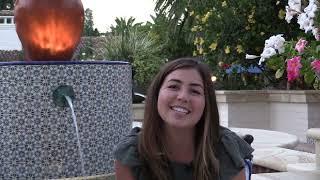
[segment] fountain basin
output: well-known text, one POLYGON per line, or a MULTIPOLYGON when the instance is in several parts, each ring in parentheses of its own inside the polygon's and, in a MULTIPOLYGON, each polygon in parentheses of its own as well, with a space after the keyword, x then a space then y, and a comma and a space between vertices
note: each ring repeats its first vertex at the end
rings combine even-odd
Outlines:
POLYGON ((131 66, 126 62, 99 61, 45 62, 29 62, 0 62, 0 163, 0 179, 50 179, 67 178, 83 176, 92 176, 114 172, 112 151, 115 145, 123 135, 127 134, 131 126, 131 107, 132 97, 131 66), (55 105, 52 98, 52 93, 59 85, 67 85, 72 86, 75 93, 73 104, 79 129, 80 140, 82 148, 85 172, 81 172, 81 163, 74 126, 69 107, 62 108, 55 105))

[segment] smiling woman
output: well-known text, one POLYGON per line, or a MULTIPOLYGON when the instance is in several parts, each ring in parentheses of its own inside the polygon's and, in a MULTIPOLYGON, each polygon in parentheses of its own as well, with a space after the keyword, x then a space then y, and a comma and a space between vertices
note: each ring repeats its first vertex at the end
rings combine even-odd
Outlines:
POLYGON ((154 13, 155 2, 152 0, 134 0, 136 1, 128 0, 116 0, 118 1, 110 0, 82 0, 85 9, 89 8, 93 10, 94 22, 96 28, 101 32, 105 32, 111 25, 115 25, 115 21, 114 21, 116 17, 123 17, 128 18, 132 16, 139 22, 143 22, 150 21, 151 19, 150 15, 153 15, 154 13))
POLYGON ((163 66, 149 87, 146 98, 143 123, 141 128, 137 127, 117 145, 115 152, 115 157, 116 161, 115 166, 117 179, 136 180, 144 180, 148 179, 163 180, 177 180, 181 179, 188 180, 193 180, 197 179, 206 180, 212 179, 227 180, 245 180, 245 159, 250 158, 253 150, 250 145, 230 130, 219 125, 219 115, 216 100, 214 86, 208 66, 197 60, 192 58, 183 58, 168 62, 163 66))

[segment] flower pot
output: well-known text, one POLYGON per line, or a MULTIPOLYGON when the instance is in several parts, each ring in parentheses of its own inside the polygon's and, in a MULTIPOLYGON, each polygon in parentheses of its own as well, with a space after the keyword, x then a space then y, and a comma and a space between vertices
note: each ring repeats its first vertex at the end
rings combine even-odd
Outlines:
POLYGON ((83 30, 84 14, 83 6, 81 0, 17 0, 15 5, 14 14, 14 18, 16 26, 16 30, 24 50, 26 60, 43 61, 48 61, 52 60, 65 61, 71 60, 73 53, 79 42, 83 30))

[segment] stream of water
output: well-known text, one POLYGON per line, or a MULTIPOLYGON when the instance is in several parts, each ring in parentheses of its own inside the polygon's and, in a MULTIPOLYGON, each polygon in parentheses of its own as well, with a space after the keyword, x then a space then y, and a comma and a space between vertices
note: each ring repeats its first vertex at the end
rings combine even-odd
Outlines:
POLYGON ((81 163, 81 171, 83 172, 81 172, 83 176, 85 176, 85 172, 84 163, 83 154, 80 141, 80 137, 78 127, 74 110, 72 100, 69 96, 65 96, 66 99, 68 103, 72 113, 72 116, 73 122, 75 126, 76 133, 77 139, 77 143, 80 157, 81 163))

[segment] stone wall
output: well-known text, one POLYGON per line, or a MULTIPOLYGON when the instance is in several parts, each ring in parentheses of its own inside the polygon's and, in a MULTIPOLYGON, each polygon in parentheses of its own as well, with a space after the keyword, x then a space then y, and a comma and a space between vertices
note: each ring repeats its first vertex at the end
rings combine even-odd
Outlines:
MULTIPOLYGON (((260 90, 224 91, 216 91, 217 100, 220 118, 220 124, 224 126, 231 127, 263 129, 279 131, 296 135, 301 142, 313 143, 311 139, 306 137, 306 131, 311 128, 320 128, 320 92, 315 90, 300 91, 278 90, 260 90)), ((143 106, 133 105, 133 110, 134 120, 140 120, 143 118, 143 106)))
POLYGON ((266 129, 285 132, 296 135, 302 143, 312 141, 306 137, 306 131, 311 128, 320 128, 320 113, 319 109, 320 105, 320 96, 319 91, 313 90, 302 90, 298 91, 282 90, 261 90, 259 91, 216 91, 218 106, 225 105, 224 113, 229 115, 226 118, 222 116, 220 108, 220 116, 222 120, 228 122, 229 127, 255 128, 262 129, 266 129))

